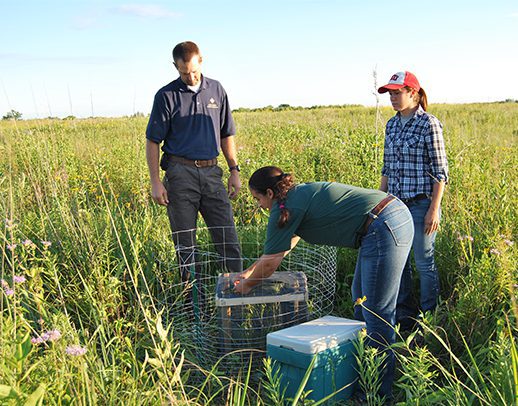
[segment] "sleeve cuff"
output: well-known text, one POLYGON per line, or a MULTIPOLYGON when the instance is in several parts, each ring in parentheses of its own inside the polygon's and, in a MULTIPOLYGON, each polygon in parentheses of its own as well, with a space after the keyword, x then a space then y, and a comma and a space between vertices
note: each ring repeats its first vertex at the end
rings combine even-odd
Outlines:
POLYGON ((157 144, 161 144, 163 140, 161 139, 159 139, 155 137, 149 136, 151 135, 146 135, 146 139, 157 144))
POLYGON ((437 174, 434 176, 434 180, 438 183, 443 182, 447 184, 448 182, 448 176, 442 173, 441 174, 437 174))

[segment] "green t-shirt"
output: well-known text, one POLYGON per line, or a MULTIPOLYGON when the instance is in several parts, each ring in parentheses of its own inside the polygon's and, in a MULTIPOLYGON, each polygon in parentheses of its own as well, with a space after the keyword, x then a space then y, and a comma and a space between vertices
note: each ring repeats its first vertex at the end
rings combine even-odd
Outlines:
POLYGON ((333 182, 317 182, 297 185, 288 192, 285 207, 289 210, 290 218, 283 228, 277 227, 280 211, 278 203, 274 203, 270 213, 264 250, 264 254, 273 254, 289 250, 292 236, 297 235, 309 243, 357 248, 359 244, 357 231, 359 231, 366 220, 368 212, 386 197, 386 193, 378 190, 366 189, 333 182))

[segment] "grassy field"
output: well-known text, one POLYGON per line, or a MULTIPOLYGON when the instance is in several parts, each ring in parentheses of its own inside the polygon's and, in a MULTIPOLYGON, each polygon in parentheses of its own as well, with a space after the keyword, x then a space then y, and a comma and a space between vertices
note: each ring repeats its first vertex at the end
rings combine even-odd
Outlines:
MULTIPOLYGON (((165 210, 151 203, 144 147, 145 117, 108 119, 6 121, 0 122, 0 244, 2 291, 0 295, 0 404, 107 404, 277 404, 280 395, 268 367, 262 385, 248 384, 246 369, 239 377, 224 377, 212 371, 199 372, 176 334, 175 326, 163 325, 150 287, 154 280, 156 259, 173 253, 165 210), (192 376, 201 374, 203 384, 194 383, 192 376)), ((419 346, 414 345, 412 336, 399 343, 396 400, 402 404, 464 404, 503 405, 518 404, 517 308, 518 274, 517 265, 518 185, 518 103, 458 105, 432 105, 430 111, 442 120, 451 176, 443 204, 443 218, 436 246, 443 301, 437 312, 423 321, 424 338, 419 346)), ((238 129, 237 144, 243 184, 260 165, 275 164, 293 173, 298 181, 331 180, 375 189, 379 185, 384 124, 393 113, 386 107, 377 118, 375 109, 356 106, 345 107, 234 113, 238 129)), ((334 314, 350 318, 353 307, 349 292, 357 253, 342 248, 339 252, 334 314)), ((266 218, 255 210, 254 202, 245 187, 234 205, 236 221, 240 228, 263 228, 266 218)), ((363 365, 367 380, 377 375, 363 365)))

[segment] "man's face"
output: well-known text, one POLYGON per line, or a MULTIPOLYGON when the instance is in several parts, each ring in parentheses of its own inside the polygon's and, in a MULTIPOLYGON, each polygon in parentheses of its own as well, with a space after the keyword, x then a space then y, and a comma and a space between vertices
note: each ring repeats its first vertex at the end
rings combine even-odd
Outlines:
POLYGON ((199 84, 201 80, 201 66, 202 60, 201 56, 197 55, 193 55, 190 61, 186 62, 180 59, 174 63, 174 64, 180 75, 181 80, 187 85, 191 86, 195 86, 199 84))

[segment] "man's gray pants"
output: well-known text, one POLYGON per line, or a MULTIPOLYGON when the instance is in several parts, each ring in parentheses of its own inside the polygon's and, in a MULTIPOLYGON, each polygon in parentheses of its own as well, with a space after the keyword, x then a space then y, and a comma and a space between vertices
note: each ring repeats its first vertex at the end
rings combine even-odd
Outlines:
POLYGON ((196 224, 199 211, 202 215, 211 235, 213 244, 220 257, 220 264, 229 272, 242 272, 241 248, 238 239, 233 217, 232 208, 226 189, 222 181, 223 170, 218 166, 213 166, 200 168, 170 161, 164 179, 164 185, 168 193, 169 202, 167 210, 182 275, 182 280, 187 281, 189 277, 188 273, 196 261, 196 224))

